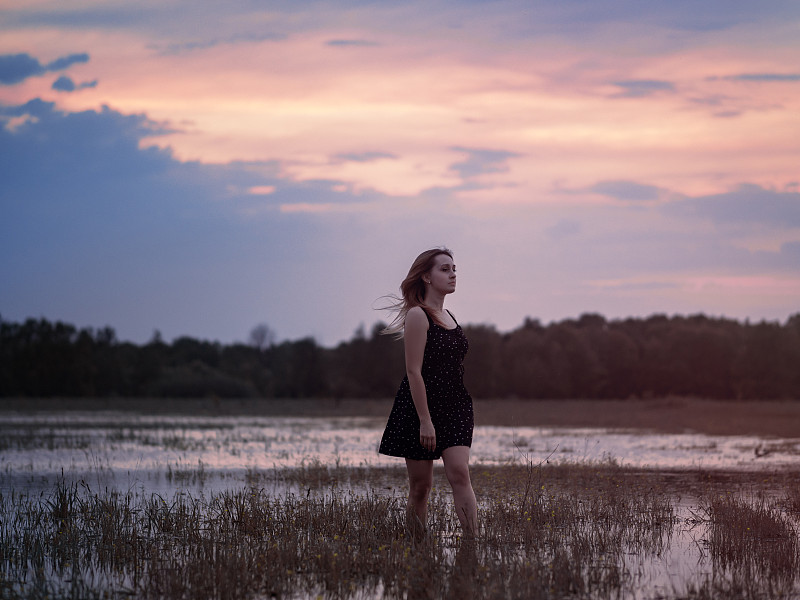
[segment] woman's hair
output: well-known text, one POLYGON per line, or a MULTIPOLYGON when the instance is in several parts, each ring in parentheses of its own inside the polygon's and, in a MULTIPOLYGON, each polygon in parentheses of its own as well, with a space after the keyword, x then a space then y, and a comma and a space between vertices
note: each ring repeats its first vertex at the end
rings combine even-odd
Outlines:
POLYGON ((423 251, 413 262, 407 275, 400 286, 401 296, 391 295, 385 297, 393 302, 382 309, 397 313, 391 323, 380 332, 384 334, 394 335, 399 338, 403 338, 405 319, 408 312, 411 308, 423 304, 426 291, 426 285, 422 278, 423 275, 431 271, 435 265, 435 257, 445 254, 453 259, 452 251, 444 247, 423 251))

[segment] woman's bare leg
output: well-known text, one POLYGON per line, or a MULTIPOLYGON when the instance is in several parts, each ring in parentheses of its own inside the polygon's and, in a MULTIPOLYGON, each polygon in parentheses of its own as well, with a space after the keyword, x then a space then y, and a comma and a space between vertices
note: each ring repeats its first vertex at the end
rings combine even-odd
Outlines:
POLYGON ((409 492, 407 508, 407 520, 412 530, 418 535, 424 533, 427 521, 427 508, 429 495, 432 487, 433 477, 433 460, 416 460, 406 459, 409 482, 409 492))
POLYGON ((466 446, 454 446, 444 450, 442 454, 446 475, 452 489, 455 507, 464 535, 471 537, 476 536, 478 523, 477 514, 477 501, 471 483, 469 472, 469 460, 470 448, 466 446))

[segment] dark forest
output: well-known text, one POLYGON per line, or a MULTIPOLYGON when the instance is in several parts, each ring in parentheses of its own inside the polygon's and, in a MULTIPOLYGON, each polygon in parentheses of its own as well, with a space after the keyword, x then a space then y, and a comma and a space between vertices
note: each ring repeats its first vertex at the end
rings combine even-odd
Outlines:
MULTIPOLYGON (((595 313, 544 325, 531 317, 515 330, 503 334, 490 325, 463 326, 471 347, 465 363, 467 387, 475 398, 557 399, 562 398, 644 398, 670 396, 693 396, 720 399, 800 399, 800 312, 783 323, 765 321, 754 323, 699 315, 608 320, 595 313)), ((113 328, 79 329, 67 323, 30 319, 21 324, 0 320, 0 397, 59 397, 380 398, 393 396, 404 373, 403 343, 379 333, 384 323, 376 323, 368 333, 360 326, 351 339, 333 348, 324 348, 311 338, 275 343, 265 325, 254 328, 249 343, 224 344, 182 337, 166 344, 156 332, 150 342, 140 345, 119 341, 113 328)))

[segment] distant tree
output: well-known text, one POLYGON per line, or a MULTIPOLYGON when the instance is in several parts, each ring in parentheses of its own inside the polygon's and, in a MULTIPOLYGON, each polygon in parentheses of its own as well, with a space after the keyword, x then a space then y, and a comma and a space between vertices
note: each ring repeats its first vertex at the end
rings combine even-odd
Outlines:
POLYGON ((319 347, 313 338, 307 337, 294 342, 285 341, 271 350, 275 353, 276 395, 280 397, 290 398, 317 397, 326 395, 328 391, 328 378, 323 349, 319 347))
POLYGON ((469 350, 464 362, 465 370, 465 382, 466 386, 474 397, 485 398, 495 398, 501 395, 501 387, 503 372, 501 361, 501 349, 503 341, 502 337, 492 325, 464 325, 464 331, 469 343, 469 350))
MULTIPOLYGON (((475 397, 560 398, 614 398, 694 395, 718 398, 800 398, 800 312, 785 321, 752 323, 700 315, 668 317, 664 315, 609 321, 597 314, 590 313, 546 325, 528 317, 519 328, 502 334, 489 325, 463 325, 471 347, 465 363, 466 385, 475 397)), ((274 332, 265 324, 255 326, 247 343, 229 345, 183 337, 166 344, 157 330, 147 344, 120 343, 113 328, 79 330, 67 323, 30 319, 18 324, 0 318, 0 396, 130 396, 311 397, 326 396, 361 398, 393 396, 404 371, 403 344, 380 333, 385 324, 377 322, 369 331, 361 324, 350 339, 330 349, 320 347, 312 337, 276 345, 274 332)))
POLYGON ((260 323, 252 328, 249 335, 249 344, 262 352, 275 345, 276 339, 276 334, 266 323, 260 323))
POLYGON ((151 339, 148 343, 138 349, 134 356, 134 362, 132 366, 132 384, 137 394, 148 395, 153 393, 153 385, 160 377, 167 364, 168 347, 163 341, 160 331, 155 330, 151 339))
POLYGON ((365 346, 366 352, 361 367, 365 383, 370 397, 385 397, 394 395, 401 380, 405 374, 405 364, 403 348, 403 344, 391 336, 380 334, 386 327, 386 323, 378 322, 373 325, 370 337, 365 346))
MULTIPOLYGON (((551 385, 554 379, 548 370, 547 359, 547 349, 544 343, 545 330, 538 321, 526 318, 522 326, 502 337, 499 360, 500 370, 497 383, 498 395, 502 397, 527 398, 538 398, 552 396, 551 385)), ((480 375, 473 373, 468 377, 473 378, 480 375)))
POLYGON ((373 325, 368 338, 363 323, 356 329, 351 340, 340 344, 328 354, 328 375, 331 393, 338 398, 376 398, 393 396, 405 372, 404 368, 403 345, 392 337, 379 333, 386 327, 386 323, 378 322, 373 325))
POLYGON ((254 386, 257 394, 262 397, 276 397, 276 377, 273 372, 275 359, 273 348, 263 351, 249 345, 238 343, 222 347, 220 355, 220 370, 241 380, 248 381, 254 386))
POLYGON ((781 398, 800 397, 800 392, 797 388, 797 374, 800 361, 800 349, 796 332, 789 328, 790 323, 784 328, 779 323, 762 321, 756 325, 752 325, 747 329, 744 342, 744 348, 737 366, 739 396, 747 398, 781 398))
POLYGON ((593 396, 607 398, 625 398, 640 395, 636 385, 636 373, 639 356, 637 347, 634 341, 622 331, 614 327, 599 334, 594 342, 597 355, 603 366, 603 376, 597 383, 594 390, 593 396))

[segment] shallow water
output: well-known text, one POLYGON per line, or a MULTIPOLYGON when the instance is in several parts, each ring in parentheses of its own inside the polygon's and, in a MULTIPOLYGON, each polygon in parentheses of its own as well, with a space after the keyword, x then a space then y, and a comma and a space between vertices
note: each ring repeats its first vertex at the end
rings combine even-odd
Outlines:
MULTIPOLYGON (((85 481, 95 490, 108 488, 144 494, 172 495, 176 491, 205 494, 249 485, 255 475, 277 470, 309 468, 325 471, 325 467, 371 467, 402 466, 402 460, 377 454, 384 419, 366 417, 327 418, 227 416, 223 417, 157 416, 115 412, 4 414, 0 420, 0 494, 48 492, 56 480, 85 481)), ((710 436, 696 433, 670 434, 625 430, 482 426, 476 428, 471 462, 492 465, 533 462, 612 463, 631 467, 664 469, 747 470, 793 468, 800 466, 800 440, 733 436, 710 436)), ((626 561, 628 576, 636 578, 640 598, 668 597, 712 574, 713 567, 702 546, 705 529, 692 524, 692 515, 699 508, 686 498, 676 506, 677 522, 657 557, 631 554, 626 561)), ((274 484, 276 494, 296 490, 286 480, 258 478, 259 488, 274 484)), ((380 493, 405 493, 387 486, 380 493)))
MULTIPOLYGON (((130 487, 137 484, 158 489, 203 485, 218 489, 242 484, 249 472, 305 466, 380 467, 403 465, 401 460, 376 453, 385 420, 371 417, 320 418, 316 417, 188 416, 150 415, 110 412, 72 413, 4 414, 0 423, 0 491, 14 488, 47 486, 55 477, 88 478, 103 486, 130 487)), ((532 461, 583 463, 613 462, 629 467, 726 469, 749 470, 800 466, 800 439, 765 439, 749 436, 712 436, 694 433, 666 434, 623 430, 480 426, 475 431, 471 462, 490 465, 532 461)))

